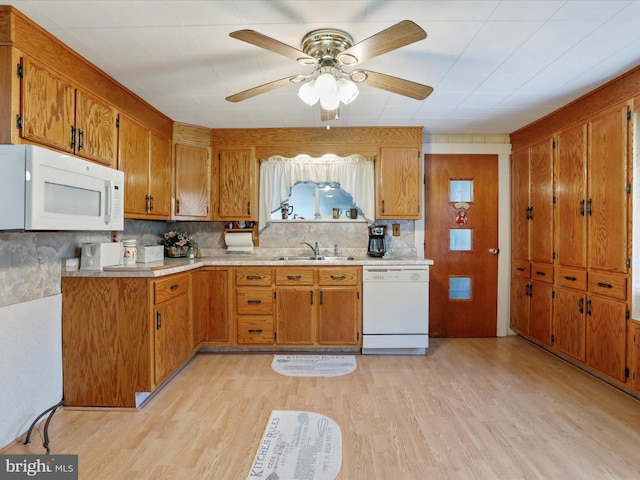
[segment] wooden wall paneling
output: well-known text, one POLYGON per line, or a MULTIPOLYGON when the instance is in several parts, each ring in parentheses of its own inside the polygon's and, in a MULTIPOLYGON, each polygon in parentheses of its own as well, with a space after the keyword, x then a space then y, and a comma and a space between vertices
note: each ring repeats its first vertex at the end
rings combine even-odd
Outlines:
POLYGON ((15 130, 15 116, 19 105, 14 105, 14 97, 11 93, 18 90, 17 83, 14 83, 15 73, 15 65, 13 61, 12 48, 8 46, 0 45, 0 143, 5 144, 12 143, 12 135, 15 130))
POLYGON ((173 126, 173 140, 180 143, 197 146, 207 147, 211 146, 211 130, 207 128, 198 126, 175 122, 173 126))
POLYGON ((173 121, 113 79, 104 72, 72 50, 62 42, 29 19, 13 7, 0 6, 0 42, 13 45, 27 55, 45 64, 58 72, 65 72, 72 77, 74 84, 83 90, 90 92, 114 106, 120 111, 124 112, 167 137, 172 136, 173 121))

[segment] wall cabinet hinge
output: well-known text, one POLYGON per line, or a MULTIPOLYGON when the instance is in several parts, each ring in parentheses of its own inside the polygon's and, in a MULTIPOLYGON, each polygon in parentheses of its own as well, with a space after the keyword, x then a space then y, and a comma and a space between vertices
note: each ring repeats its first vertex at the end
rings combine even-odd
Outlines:
POLYGON ((552 291, 551 296, 552 299, 555 299, 556 297, 556 292, 554 291, 552 291))
POLYGON ((18 78, 23 78, 24 74, 24 68, 22 64, 17 64, 17 69, 16 73, 18 78))
POLYGON ((629 268, 631 267, 631 262, 630 258, 627 258, 626 261, 626 267, 629 268))
POLYGON ((552 148, 555 149, 556 147, 556 142, 554 138, 552 141, 552 148))
POLYGON ((116 128, 119 128, 120 124, 120 119, 118 118, 120 117, 116 118, 116 128))
POLYGON ((627 119, 628 121, 631 120, 631 112, 629 108, 627 106, 627 119))
POLYGON ((629 368, 627 367, 625 367, 625 378, 629 378, 629 368))
POLYGON ((23 119, 20 115, 16 115, 16 128, 18 129, 22 129, 23 127, 23 119))
POLYGON ((557 256, 556 252, 553 252, 552 255, 552 260, 556 260, 557 256))
POLYGON ((274 341, 277 340, 277 332, 274 332, 274 341))
POLYGON ((627 184, 626 189, 626 193, 629 194, 631 193, 631 185, 629 184, 627 184))
POLYGON ((552 202, 554 205, 557 204, 557 197, 554 195, 552 198, 552 202))
POLYGON ((625 313, 625 317, 626 319, 630 319, 630 310, 627 309, 625 313))
POLYGON ((555 341, 555 337, 552 333, 551 338, 551 343, 553 344, 555 341))

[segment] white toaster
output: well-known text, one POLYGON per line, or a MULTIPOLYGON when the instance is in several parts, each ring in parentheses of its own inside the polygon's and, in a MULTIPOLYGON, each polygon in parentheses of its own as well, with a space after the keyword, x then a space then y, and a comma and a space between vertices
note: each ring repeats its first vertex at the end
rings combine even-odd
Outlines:
POLYGON ((107 243, 83 243, 82 246, 80 268, 86 270, 100 270, 106 266, 111 266, 123 264, 123 247, 121 242, 109 242, 107 243))

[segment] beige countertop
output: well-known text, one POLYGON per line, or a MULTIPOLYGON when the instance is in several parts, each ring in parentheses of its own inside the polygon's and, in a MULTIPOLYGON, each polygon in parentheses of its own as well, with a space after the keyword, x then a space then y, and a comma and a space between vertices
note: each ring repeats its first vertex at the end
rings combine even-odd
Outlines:
POLYGON ((101 270, 84 270, 66 271, 62 268, 62 277, 157 277, 184 272, 208 266, 304 266, 355 265, 359 266, 422 265, 433 265, 433 260, 414 257, 387 255, 381 258, 366 256, 355 256, 348 260, 327 258, 320 260, 299 259, 293 260, 277 260, 278 256, 267 256, 251 254, 226 254, 191 259, 183 258, 165 258, 161 261, 124 266, 105 267, 101 270))

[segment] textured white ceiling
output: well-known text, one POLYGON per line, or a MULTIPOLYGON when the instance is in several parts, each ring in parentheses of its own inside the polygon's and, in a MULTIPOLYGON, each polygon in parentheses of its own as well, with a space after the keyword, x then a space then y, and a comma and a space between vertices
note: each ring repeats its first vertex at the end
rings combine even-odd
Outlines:
POLYGON ((400 21, 410 19, 427 31, 427 39, 364 62, 361 67, 433 86, 435 91, 423 102, 362 85, 360 95, 351 105, 341 107, 341 116, 332 126, 422 126, 427 134, 477 134, 510 133, 640 64, 640 0, 466 0, 336 0, 226 0, 2 0, 16 8, 173 120, 213 128, 322 126, 318 105, 310 107, 298 100, 294 84, 238 103, 226 102, 228 95, 297 73, 310 73, 312 68, 299 66, 295 61, 229 37, 229 32, 250 28, 297 48, 306 32, 319 28, 337 28, 349 32, 356 43, 400 21))

